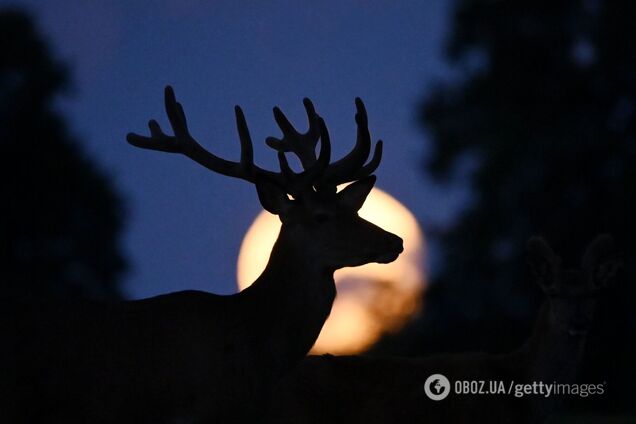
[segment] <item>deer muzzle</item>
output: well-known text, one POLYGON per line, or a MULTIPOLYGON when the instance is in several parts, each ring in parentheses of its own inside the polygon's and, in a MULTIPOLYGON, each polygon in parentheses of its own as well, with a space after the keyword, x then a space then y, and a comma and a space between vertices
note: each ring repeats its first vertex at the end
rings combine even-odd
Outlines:
POLYGON ((385 244, 380 250, 380 253, 375 257, 375 262, 384 264, 392 262, 396 260, 399 255, 403 252, 403 240, 397 236, 392 236, 385 244))

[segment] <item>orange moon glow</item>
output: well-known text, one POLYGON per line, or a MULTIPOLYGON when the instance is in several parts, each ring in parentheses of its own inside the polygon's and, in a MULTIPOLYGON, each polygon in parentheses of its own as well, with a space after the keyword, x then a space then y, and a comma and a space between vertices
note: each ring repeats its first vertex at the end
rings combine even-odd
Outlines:
MULTIPOLYGON (((423 235, 415 218, 402 204, 382 190, 374 188, 359 213, 361 217, 404 238, 404 251, 397 260, 389 264, 369 264, 358 267, 340 269, 334 274, 338 293, 330 315, 311 353, 354 354, 368 349, 382 334, 398 330, 418 309, 420 296, 425 284, 423 269, 423 260, 425 248, 423 235)), ((276 216, 264 211, 256 219, 249 229, 242 243, 238 260, 238 285, 241 290, 249 286, 265 268, 272 248, 280 230, 280 221, 276 216)))

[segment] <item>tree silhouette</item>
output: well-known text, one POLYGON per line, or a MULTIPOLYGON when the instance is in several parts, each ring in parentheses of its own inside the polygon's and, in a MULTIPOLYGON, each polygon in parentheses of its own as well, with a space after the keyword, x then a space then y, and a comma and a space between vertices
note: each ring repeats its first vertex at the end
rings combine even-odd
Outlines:
POLYGON ((119 250, 118 239, 122 225, 121 202, 106 178, 84 154, 68 132, 62 118, 53 107, 54 97, 68 86, 67 70, 53 58, 27 15, 15 10, 1 10, 0 15, 0 34, 3 50, 0 60, 0 191, 3 200, 2 239, 2 262, 0 266, 0 297, 64 297, 116 298, 120 296, 118 278, 126 266, 119 250))
POLYGON ((458 72, 457 79, 440 85, 424 101, 420 110, 421 121, 432 136, 432 153, 426 163, 426 171, 440 182, 450 181, 467 159, 475 165, 470 174, 471 202, 453 228, 431 235, 439 239, 444 257, 443 266, 432 278, 433 284, 426 296, 423 317, 399 337, 412 355, 436 351, 486 350, 497 351, 513 349, 526 337, 541 296, 524 280, 524 241, 536 234, 546 237, 573 267, 584 246, 601 231, 615 235, 628 261, 620 279, 602 301, 581 381, 608 381, 611 393, 596 402, 608 408, 633 408, 628 394, 636 373, 633 362, 636 330, 633 263, 636 216, 636 51, 631 42, 636 36, 636 28, 633 24, 634 4, 629 2, 560 1, 528 3, 524 2, 463 0, 456 5, 452 33, 447 46, 448 59, 458 72))

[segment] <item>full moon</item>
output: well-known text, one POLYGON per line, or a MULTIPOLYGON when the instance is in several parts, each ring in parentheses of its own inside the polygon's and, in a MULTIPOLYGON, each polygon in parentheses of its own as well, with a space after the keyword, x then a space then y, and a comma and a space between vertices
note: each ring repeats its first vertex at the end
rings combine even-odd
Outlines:
MULTIPOLYGON (((334 276, 338 293, 331 312, 311 353, 353 354, 365 351, 384 334, 399 330, 418 309, 421 293, 425 285, 423 262, 425 250, 424 237, 416 220, 406 207, 384 191, 374 188, 369 195, 359 213, 361 217, 401 237, 404 241, 404 251, 397 260, 389 264, 368 264, 363 266, 339 269, 334 276)), ((237 275, 239 289, 244 289, 257 279, 266 266, 270 252, 278 235, 281 224, 277 216, 264 211, 257 216, 246 234, 239 253, 237 275)))

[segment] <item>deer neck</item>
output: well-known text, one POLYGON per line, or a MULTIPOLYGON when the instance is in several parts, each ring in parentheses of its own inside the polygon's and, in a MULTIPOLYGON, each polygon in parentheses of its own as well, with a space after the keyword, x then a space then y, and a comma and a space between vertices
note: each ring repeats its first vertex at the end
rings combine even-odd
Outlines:
POLYGON ((245 301, 249 303, 246 309, 250 311, 253 324, 262 328, 256 341, 263 357, 270 365, 279 364, 282 372, 304 357, 313 345, 319 334, 325 321, 330 313, 336 293, 333 271, 321 265, 301 249, 295 248, 286 237, 282 229, 270 255, 269 262, 261 275, 248 289, 244 290, 245 301))
POLYGON ((555 381, 559 383, 571 383, 575 378, 578 365, 582 356, 585 343, 586 335, 572 335, 565 329, 555 324, 553 317, 554 312, 550 307, 549 301, 545 301, 541 306, 532 336, 526 342, 518 353, 527 365, 527 377, 531 380, 549 383, 555 381))

